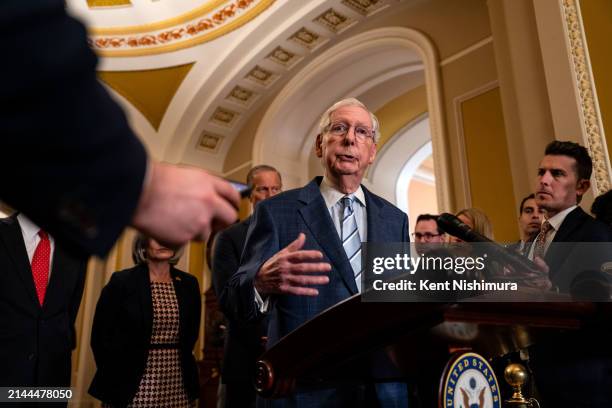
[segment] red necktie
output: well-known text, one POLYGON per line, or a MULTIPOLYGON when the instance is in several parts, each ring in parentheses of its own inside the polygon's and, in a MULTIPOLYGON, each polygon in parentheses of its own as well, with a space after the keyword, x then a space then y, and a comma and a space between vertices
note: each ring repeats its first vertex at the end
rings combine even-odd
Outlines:
POLYGON ((48 284, 49 274, 50 252, 51 251, 49 238, 46 232, 40 230, 38 233, 40 240, 35 250, 32 260, 31 268, 38 298, 41 306, 43 305, 46 289, 48 284))

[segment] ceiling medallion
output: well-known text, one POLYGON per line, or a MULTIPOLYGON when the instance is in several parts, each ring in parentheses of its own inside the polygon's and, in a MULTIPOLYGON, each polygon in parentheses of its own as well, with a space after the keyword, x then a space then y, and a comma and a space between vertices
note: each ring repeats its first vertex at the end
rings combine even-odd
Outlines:
POLYGON ((280 46, 278 46, 266 57, 270 60, 287 68, 289 68, 297 63, 301 58, 300 56, 285 49, 280 46))
POLYGON ((335 33, 339 33, 341 31, 346 28, 354 22, 353 20, 331 8, 330 8, 314 20, 313 21, 325 27, 335 33))
POLYGON ((256 94, 252 91, 238 85, 237 84, 226 98, 227 100, 241 104, 241 105, 250 106, 253 101, 256 97, 256 94))
POLYGON ((223 136, 222 136, 205 131, 203 131, 200 137, 197 147, 198 149, 207 151, 212 153, 216 153, 219 149, 222 139, 223 141, 223 136))
POLYGON ((384 6, 384 0, 342 0, 342 4, 343 4, 353 9, 363 15, 366 16, 380 9, 384 6))
POLYGON ((321 36, 305 27, 303 27, 292 35, 289 40, 302 46, 312 51, 318 46, 324 42, 324 40, 321 36))
POLYGON ((174 21, 175 25, 157 24, 145 25, 141 27, 127 28, 92 29, 88 40, 90 47, 100 55, 106 57, 121 57, 158 54, 191 47, 212 40, 232 31, 252 20, 271 5, 276 0, 234 0, 228 3, 224 2, 217 2, 221 5, 200 15, 189 15, 191 20, 182 21, 181 19, 174 21))
POLYGON ((239 113, 220 107, 218 107, 213 114, 210 119, 213 122, 219 124, 223 126, 230 127, 234 124, 239 115, 239 113))
POLYGON ((276 75, 270 71, 265 69, 258 65, 257 65, 244 77, 254 82, 263 86, 268 86, 276 79, 277 75, 276 75))

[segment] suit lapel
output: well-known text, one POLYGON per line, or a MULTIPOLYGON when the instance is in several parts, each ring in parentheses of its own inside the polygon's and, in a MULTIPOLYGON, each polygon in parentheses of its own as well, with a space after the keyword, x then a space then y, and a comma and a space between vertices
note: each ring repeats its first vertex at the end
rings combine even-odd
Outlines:
MULTIPOLYGON (((16 215, 14 215, 5 220, 6 229, 1 229, 0 238, 4 241, 9 256, 15 265, 15 273, 19 276, 23 283, 29 296, 34 304, 38 307, 40 307, 35 287, 31 268, 22 234, 16 215)), ((13 273, 11 270, 9 273, 13 273)))
POLYGON ((552 242, 550 247, 545 256, 545 261, 550 269, 549 273, 551 277, 555 275, 563 264, 569 254, 567 246, 563 245, 553 245, 556 243, 563 242, 567 242, 577 228, 581 226, 586 215, 580 207, 578 207, 568 214, 563 221, 552 242))
POLYGON ((585 212, 579 207, 577 207, 566 216, 554 238, 553 242, 568 242, 568 238, 574 233, 575 229, 579 227, 583 224, 584 220, 584 216, 587 216, 585 212))
POLYGON ((366 201, 367 221, 367 242, 377 242, 384 241, 381 236, 381 234, 386 228, 384 227, 385 221, 381 214, 380 208, 371 198, 371 194, 364 186, 363 189, 366 201))
MULTIPOLYGON (((183 282, 181 278, 178 274, 177 270, 171 267, 170 271, 178 305, 179 317, 179 334, 184 334, 185 332, 184 323, 186 320, 185 312, 186 314, 188 309, 185 304, 184 287, 183 282)), ((179 338, 183 339, 184 335, 179 338)))
POLYGON ((66 261, 66 256, 61 248, 57 245, 57 241, 55 241, 55 251, 54 249, 49 283, 46 292, 43 305, 43 310, 53 310, 53 305, 59 301, 61 303, 65 303, 65 298, 66 294, 61 292, 61 288, 70 287, 70 280, 69 282, 71 272, 66 261))
POLYGON ((300 192, 299 200, 305 205, 298 211, 311 232, 312 238, 317 241, 340 275, 342 279, 353 295, 358 292, 353 271, 347 257, 324 200, 319 189, 319 177, 304 187, 300 192))

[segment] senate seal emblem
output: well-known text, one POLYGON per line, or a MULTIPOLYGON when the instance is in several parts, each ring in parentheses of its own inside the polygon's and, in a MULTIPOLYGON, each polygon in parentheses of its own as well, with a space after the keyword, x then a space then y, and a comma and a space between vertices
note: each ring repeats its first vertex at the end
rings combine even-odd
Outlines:
POLYGON ((471 352, 455 355, 448 363, 441 381, 440 398, 439 406, 446 408, 501 408, 501 404, 500 393, 497 379, 493 370, 485 358, 478 354, 471 352))

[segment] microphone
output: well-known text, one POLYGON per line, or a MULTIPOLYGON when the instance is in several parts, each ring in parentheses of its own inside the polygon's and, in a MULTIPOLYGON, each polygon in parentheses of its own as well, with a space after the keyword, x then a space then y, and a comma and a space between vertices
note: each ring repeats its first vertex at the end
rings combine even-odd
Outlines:
POLYGON ((438 227, 447 233, 468 242, 484 242, 493 243, 494 241, 474 231, 457 217, 448 213, 443 213, 438 216, 437 223, 438 227))
POLYGON ((478 242, 487 244, 487 248, 493 252, 506 262, 516 267, 521 271, 526 271, 533 274, 542 275, 543 272, 531 261, 523 256, 516 253, 515 252, 476 232, 454 215, 447 213, 443 213, 438 216, 437 224, 440 229, 449 234, 468 242, 478 242))

